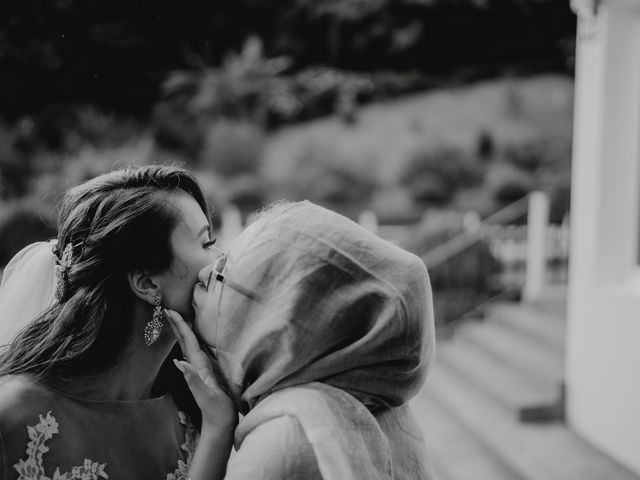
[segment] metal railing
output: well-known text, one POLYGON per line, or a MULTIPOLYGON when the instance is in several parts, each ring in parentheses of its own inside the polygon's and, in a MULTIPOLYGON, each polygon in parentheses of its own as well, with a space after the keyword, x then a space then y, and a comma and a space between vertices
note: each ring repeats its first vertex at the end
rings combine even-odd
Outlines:
POLYGON ((464 231, 426 253, 422 258, 428 268, 433 268, 443 263, 466 250, 476 243, 485 239, 487 230, 484 227, 500 222, 509 222, 520 218, 527 213, 529 196, 527 195, 491 215, 482 221, 477 227, 470 230, 464 231))
MULTIPOLYGON (((531 196, 527 195, 457 234, 428 251, 422 257, 431 275, 434 288, 434 301, 438 323, 444 330, 449 330, 462 319, 475 316, 479 318, 490 304, 497 301, 519 299, 526 286, 526 271, 531 255, 528 248, 529 233, 527 224, 522 222, 523 217, 528 217, 531 196)), ((550 267, 547 273, 553 273, 555 283, 567 282, 566 268, 568 257, 568 223, 560 226, 547 225, 541 230, 544 237, 543 261, 550 267)))

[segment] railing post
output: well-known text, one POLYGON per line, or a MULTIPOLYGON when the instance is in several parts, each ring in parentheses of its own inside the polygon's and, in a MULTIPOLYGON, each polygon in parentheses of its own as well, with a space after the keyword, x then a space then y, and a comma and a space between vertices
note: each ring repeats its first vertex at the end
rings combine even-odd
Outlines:
POLYGON ((372 233, 377 234, 378 226, 378 222, 377 217, 373 211, 366 210, 361 213, 359 217, 358 222, 361 226, 372 233))
POLYGON ((533 301, 539 298, 545 283, 547 260, 546 251, 546 236, 549 219, 549 200, 548 195, 543 192, 536 191, 531 193, 529 201, 527 237, 527 246, 525 284, 523 291, 523 300, 528 301, 533 301))
POLYGON ((478 232, 482 225, 482 221, 480 215, 475 211, 467 211, 463 216, 462 221, 463 229, 468 232, 473 233, 478 232))
POLYGON ((234 206, 228 206, 222 213, 221 221, 220 242, 221 246, 228 249, 230 246, 232 241, 241 233, 243 225, 242 224, 242 217, 238 208, 234 206))

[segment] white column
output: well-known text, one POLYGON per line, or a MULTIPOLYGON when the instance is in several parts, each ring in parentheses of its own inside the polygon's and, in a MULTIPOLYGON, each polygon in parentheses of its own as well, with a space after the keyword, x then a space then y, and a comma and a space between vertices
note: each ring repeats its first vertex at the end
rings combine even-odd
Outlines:
POLYGON ((539 298, 545 283, 546 266, 547 260, 545 248, 549 218, 549 199, 546 193, 540 192, 534 192, 530 195, 528 215, 526 272, 525 283, 523 294, 523 300, 528 301, 533 301, 539 298))

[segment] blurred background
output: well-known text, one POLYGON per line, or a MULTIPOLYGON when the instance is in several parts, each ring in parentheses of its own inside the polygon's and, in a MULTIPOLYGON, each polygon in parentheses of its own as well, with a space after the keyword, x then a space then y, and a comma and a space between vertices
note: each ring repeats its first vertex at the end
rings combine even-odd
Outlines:
POLYGON ((591 37, 597 2, 560 0, 416 0, 156 1, 3 0, 0 4, 0 267, 27 243, 55 236, 57 203, 66 189, 101 173, 130 164, 179 163, 197 174, 215 211, 214 221, 223 243, 234 236, 259 208, 279 199, 309 199, 347 215, 387 239, 421 256, 431 272, 440 349, 426 388, 414 402, 439 479, 632 479, 630 455, 615 446, 638 435, 600 442, 598 429, 585 434, 566 420, 567 381, 565 363, 567 300, 569 293, 570 211, 577 39, 591 37), (586 16, 589 32, 577 37, 578 16, 586 16))

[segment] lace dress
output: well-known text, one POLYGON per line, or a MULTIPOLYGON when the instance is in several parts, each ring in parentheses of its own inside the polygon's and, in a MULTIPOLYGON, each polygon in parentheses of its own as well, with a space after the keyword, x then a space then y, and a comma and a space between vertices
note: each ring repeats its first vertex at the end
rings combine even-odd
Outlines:
POLYGON ((0 480, 99 480, 103 479, 122 480, 183 480, 187 478, 188 469, 197 441, 197 432, 183 413, 178 411, 171 395, 140 401, 89 401, 69 396, 23 378, 12 378, 0 384, 0 480))

